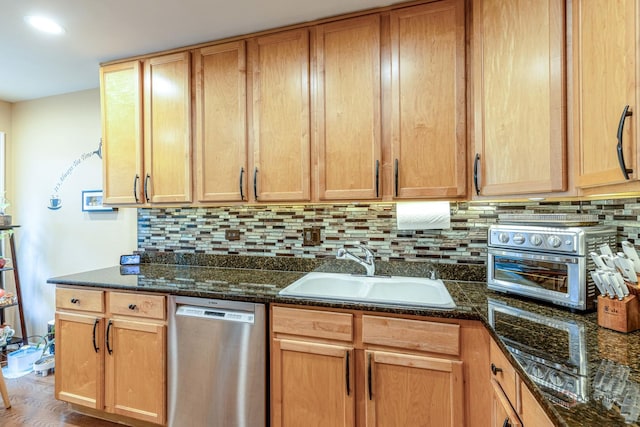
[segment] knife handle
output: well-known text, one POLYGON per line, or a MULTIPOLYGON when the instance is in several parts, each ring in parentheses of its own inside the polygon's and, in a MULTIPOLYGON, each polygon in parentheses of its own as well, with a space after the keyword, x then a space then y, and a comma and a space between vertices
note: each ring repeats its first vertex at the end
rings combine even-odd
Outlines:
POLYGON ((640 272, 640 258, 636 250, 634 245, 628 241, 622 241, 621 244, 623 251, 629 259, 633 262, 634 266, 636 272, 640 272))

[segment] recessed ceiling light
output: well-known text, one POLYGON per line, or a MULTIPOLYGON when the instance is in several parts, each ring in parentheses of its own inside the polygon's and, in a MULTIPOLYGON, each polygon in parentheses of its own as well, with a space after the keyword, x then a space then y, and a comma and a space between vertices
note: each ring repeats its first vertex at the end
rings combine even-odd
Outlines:
POLYGON ((43 32, 54 34, 61 34, 65 32, 64 28, 51 19, 41 16, 37 16, 25 16, 25 21, 35 28, 43 32))

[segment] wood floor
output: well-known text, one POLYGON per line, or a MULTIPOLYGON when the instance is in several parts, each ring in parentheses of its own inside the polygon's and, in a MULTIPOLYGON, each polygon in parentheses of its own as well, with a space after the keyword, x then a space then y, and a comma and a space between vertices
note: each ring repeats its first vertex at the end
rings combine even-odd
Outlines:
POLYGON ((14 379, 5 379, 12 405, 10 409, 5 409, 0 398, 0 426, 7 427, 27 426, 32 427, 57 427, 61 426, 78 427, 112 427, 121 425, 78 414, 70 410, 66 403, 54 399, 54 375, 43 377, 31 373, 25 376, 14 379))

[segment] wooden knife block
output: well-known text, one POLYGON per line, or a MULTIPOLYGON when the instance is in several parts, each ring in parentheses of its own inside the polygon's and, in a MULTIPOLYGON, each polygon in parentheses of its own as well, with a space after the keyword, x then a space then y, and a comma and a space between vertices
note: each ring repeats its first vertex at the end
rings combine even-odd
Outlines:
POLYGON ((640 307, 638 299, 635 295, 630 294, 622 300, 614 299, 600 295, 598 298, 598 324, 603 327, 617 331, 626 333, 640 329, 640 307))

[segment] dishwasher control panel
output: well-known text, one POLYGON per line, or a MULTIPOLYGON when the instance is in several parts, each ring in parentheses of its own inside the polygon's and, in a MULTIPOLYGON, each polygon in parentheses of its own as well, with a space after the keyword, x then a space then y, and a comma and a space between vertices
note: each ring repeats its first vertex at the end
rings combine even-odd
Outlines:
POLYGON ((234 310, 214 309, 208 307, 204 307, 185 305, 179 305, 176 311, 176 316, 186 316, 211 319, 212 320, 218 319, 221 320, 254 324, 254 313, 234 310))

